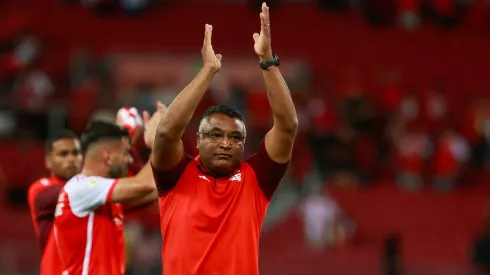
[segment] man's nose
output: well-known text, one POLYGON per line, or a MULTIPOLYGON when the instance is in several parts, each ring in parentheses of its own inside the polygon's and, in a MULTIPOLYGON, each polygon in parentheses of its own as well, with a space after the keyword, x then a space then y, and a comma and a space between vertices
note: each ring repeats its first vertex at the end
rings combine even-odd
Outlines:
POLYGON ((220 147, 228 149, 231 148, 231 144, 230 141, 227 136, 224 136, 223 139, 220 144, 220 147))

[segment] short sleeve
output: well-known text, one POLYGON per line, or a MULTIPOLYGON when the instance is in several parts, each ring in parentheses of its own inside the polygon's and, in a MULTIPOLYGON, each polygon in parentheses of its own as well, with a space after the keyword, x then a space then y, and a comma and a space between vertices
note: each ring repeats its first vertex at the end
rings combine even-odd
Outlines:
POLYGON ((260 144, 257 152, 246 159, 246 161, 253 169, 256 175, 258 183, 264 194, 269 201, 272 197, 280 182, 283 178, 289 166, 289 162, 283 163, 278 163, 271 159, 266 150, 264 139, 260 144))
POLYGON ((81 217, 85 216, 98 207, 110 202, 114 188, 119 180, 99 177, 87 177, 76 181, 72 181, 67 184, 64 189, 68 196, 72 212, 77 216, 81 217))
POLYGON ((186 154, 184 154, 180 162, 173 168, 169 170, 165 171, 156 169, 151 163, 153 174, 155 183, 156 183, 159 195, 162 195, 169 191, 174 187, 175 187, 179 180, 181 176, 184 172, 187 166, 193 159, 193 158, 186 154))
POLYGON ((63 187, 63 184, 44 184, 39 181, 34 183, 29 190, 29 203, 31 207, 32 214, 35 218, 35 222, 37 225, 37 230, 36 232, 41 250, 43 251, 47 243, 49 235, 50 234, 54 218, 54 214, 60 191, 63 187))

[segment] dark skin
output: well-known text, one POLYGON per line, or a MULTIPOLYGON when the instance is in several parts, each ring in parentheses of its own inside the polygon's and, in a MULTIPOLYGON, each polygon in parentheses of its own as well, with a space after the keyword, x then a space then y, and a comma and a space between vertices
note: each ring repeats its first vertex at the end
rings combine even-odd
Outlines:
POLYGON ((65 138, 54 141, 52 145, 52 149, 46 156, 45 163, 46 161, 46 167, 50 170, 51 175, 61 179, 68 180, 72 177, 79 173, 81 169, 83 159, 81 151, 80 142, 76 139, 69 138, 65 138))
POLYGON ((198 147, 201 162, 205 169, 216 177, 223 177, 232 174, 235 170, 239 168, 243 155, 246 132, 244 122, 236 118, 231 118, 223 114, 213 114, 203 120, 200 127, 200 131, 197 135, 197 149, 198 147))
MULTIPOLYGON (((205 25, 205 36, 201 53, 203 61, 203 66, 196 77, 182 90, 172 102, 162 118, 158 127, 150 161, 157 170, 168 171, 177 166, 182 159, 184 154, 183 144, 181 138, 199 103, 203 97, 216 73, 221 69, 222 55, 215 54, 212 44, 212 25, 205 25)), ((270 159, 278 163, 286 163, 290 160, 298 124, 296 112, 288 87, 282 76, 278 67, 272 66, 262 72, 269 102, 273 114, 274 124, 264 138, 265 148, 270 159)), ((273 52, 271 48, 271 38, 269 9, 264 2, 260 16, 261 28, 260 33, 253 33, 254 47, 255 51, 261 61, 269 61, 273 59, 273 52)), ((209 153, 200 149, 200 153, 209 154, 205 158, 203 165, 207 165, 213 169, 219 167, 224 170, 219 172, 230 171, 232 166, 224 168, 228 163, 211 158, 209 153)), ((215 146, 209 147, 210 151, 217 150, 215 146)))

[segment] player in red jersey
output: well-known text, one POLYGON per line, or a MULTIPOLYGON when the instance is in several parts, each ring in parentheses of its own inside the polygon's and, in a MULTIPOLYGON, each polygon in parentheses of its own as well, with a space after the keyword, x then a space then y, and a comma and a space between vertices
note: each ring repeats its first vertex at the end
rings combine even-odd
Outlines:
POLYGON ((46 166, 50 172, 50 176, 45 178, 40 179, 32 184, 28 191, 28 201, 36 235, 42 252, 42 256, 40 268, 40 275, 62 274, 62 266, 58 254, 52 231, 52 227, 54 219, 54 214, 59 192, 67 180, 79 173, 82 163, 82 157, 80 145, 78 138, 74 133, 68 130, 61 130, 47 140, 45 145, 46 157, 46 166))
POLYGON ((225 106, 214 106, 206 111, 201 121, 197 135, 197 147, 200 155, 193 159, 185 154, 181 137, 195 110, 214 76, 221 68, 221 56, 214 53, 211 42, 212 27, 206 24, 204 44, 202 49, 203 67, 193 81, 179 93, 167 110, 160 123, 152 152, 151 159, 155 180, 158 188, 163 242, 163 273, 184 275, 199 274, 212 275, 216 274, 251 275, 258 274, 259 235, 266 211, 273 193, 287 170, 298 124, 296 112, 287 86, 278 68, 278 57, 272 53, 270 39, 269 9, 264 3, 262 7, 261 20, 261 33, 252 35, 255 41, 254 48, 260 59, 268 97, 274 120, 274 126, 266 135, 257 152, 243 161, 242 159, 246 134, 246 130, 242 117, 235 109, 225 106))
MULTIPOLYGON (((120 240, 120 231, 123 220, 123 208, 134 208, 156 200, 157 194, 149 163, 145 166, 133 177, 127 177, 129 156, 130 145, 128 132, 113 124, 99 121, 93 121, 81 138, 85 159, 81 174, 77 175, 68 181, 60 193, 55 214, 54 234, 64 270, 68 274, 124 274, 124 265, 123 244, 120 240)), ((145 114, 145 142, 153 145, 153 140, 160 116, 158 112, 151 119, 145 114)))
MULTIPOLYGON (((40 268, 40 274, 61 274, 62 270, 62 266, 55 243, 54 237, 51 233, 54 219, 54 214, 60 191, 68 179, 80 172, 82 161, 82 157, 80 145, 78 138, 73 132, 65 129, 58 132, 46 141, 46 166, 50 171, 50 177, 40 179, 31 185, 28 192, 28 201, 35 231, 42 252, 42 256, 40 268)), ((135 119, 130 119, 126 117, 118 117, 116 121, 118 125, 126 129, 130 132, 133 140, 138 139, 138 133, 142 132, 142 120, 137 110, 134 108, 121 108, 129 110, 131 115, 135 119)), ((132 146, 131 155, 131 161, 128 172, 132 175, 136 174, 143 166, 139 154, 136 149, 132 146)), ((124 243, 123 236, 123 227, 121 224, 121 243, 124 243)), ((136 209, 136 208, 131 209, 124 209, 125 213, 136 209)), ((160 103, 159 108, 166 107, 160 103)), ((123 267, 125 262, 121 262, 123 267)), ((120 253, 124 253, 123 249, 120 253)))

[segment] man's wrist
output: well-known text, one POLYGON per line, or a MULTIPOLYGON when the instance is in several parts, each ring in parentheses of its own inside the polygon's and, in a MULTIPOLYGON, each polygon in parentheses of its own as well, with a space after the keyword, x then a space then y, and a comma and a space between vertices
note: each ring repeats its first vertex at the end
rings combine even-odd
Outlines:
POLYGON ((201 70, 201 72, 207 76, 213 76, 220 70, 218 70, 211 65, 204 64, 201 70))
POLYGON ((263 55, 259 55, 259 58, 260 62, 265 61, 272 61, 274 59, 272 51, 268 52, 263 55))

